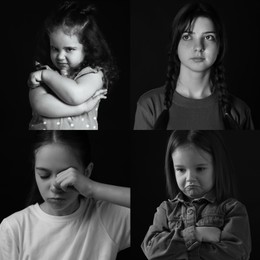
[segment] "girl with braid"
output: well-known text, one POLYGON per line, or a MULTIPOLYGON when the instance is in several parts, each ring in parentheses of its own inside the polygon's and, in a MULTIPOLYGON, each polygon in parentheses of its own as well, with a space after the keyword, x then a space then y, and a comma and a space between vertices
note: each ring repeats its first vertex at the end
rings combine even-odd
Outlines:
POLYGON ((172 40, 170 49, 167 75, 164 87, 151 90, 140 97, 137 106, 134 129, 152 130, 153 129, 180 129, 187 130, 191 129, 212 130, 235 129, 254 129, 249 107, 241 100, 235 97, 228 92, 225 81, 223 62, 226 46, 225 41, 224 28, 218 15, 214 9, 208 4, 201 2, 193 2, 184 6, 177 14, 173 22, 172 29, 172 40))

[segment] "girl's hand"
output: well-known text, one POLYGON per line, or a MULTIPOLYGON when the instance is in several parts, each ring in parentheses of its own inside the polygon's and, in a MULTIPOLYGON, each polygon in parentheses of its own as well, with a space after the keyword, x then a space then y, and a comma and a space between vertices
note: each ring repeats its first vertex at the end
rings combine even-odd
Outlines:
POLYGON ((91 197, 92 195, 92 186, 93 181, 91 180, 83 174, 76 169, 72 167, 69 168, 61 172, 57 175, 56 180, 55 186, 58 188, 62 189, 63 191, 67 192, 72 189, 75 190, 82 195, 86 197, 91 197))
POLYGON ((53 70, 47 65, 43 65, 37 61, 36 60, 35 65, 37 72, 39 70, 43 70, 47 69, 48 70, 53 70))
POLYGON ((215 227, 196 227, 196 235, 197 239, 201 242, 205 242, 216 243, 220 241, 221 231, 219 228, 215 227))
POLYGON ((106 99, 107 97, 106 98, 107 90, 105 89, 101 89, 97 91, 96 91, 94 95, 84 103, 83 102, 84 107, 84 111, 87 112, 91 111, 97 104, 102 99, 106 99))
POLYGON ((40 86, 43 80, 42 79, 42 74, 43 70, 53 70, 47 65, 43 65, 36 61, 35 63, 36 69, 36 71, 31 73, 28 79, 27 83, 28 87, 32 89, 40 86))
POLYGON ((27 83, 28 87, 33 89, 34 88, 39 87, 41 85, 42 79, 42 70, 40 70, 38 71, 32 72, 29 77, 27 83))

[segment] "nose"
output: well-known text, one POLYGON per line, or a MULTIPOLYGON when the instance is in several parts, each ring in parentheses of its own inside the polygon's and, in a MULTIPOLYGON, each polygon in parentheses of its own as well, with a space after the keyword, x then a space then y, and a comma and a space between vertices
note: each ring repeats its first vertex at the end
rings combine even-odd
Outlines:
POLYGON ((204 52, 205 48, 204 42, 203 39, 199 38, 201 39, 196 39, 194 43, 194 51, 197 52, 204 52))
POLYGON ((187 174, 186 177, 186 182, 188 182, 193 183, 196 179, 195 172, 192 170, 188 170, 186 174, 187 174))
POLYGON ((64 51, 60 51, 57 56, 57 60, 59 61, 63 61, 65 59, 65 55, 64 51))
POLYGON ((51 192, 56 193, 56 194, 64 192, 56 182, 55 180, 54 180, 51 185, 51 189, 50 187, 51 192))

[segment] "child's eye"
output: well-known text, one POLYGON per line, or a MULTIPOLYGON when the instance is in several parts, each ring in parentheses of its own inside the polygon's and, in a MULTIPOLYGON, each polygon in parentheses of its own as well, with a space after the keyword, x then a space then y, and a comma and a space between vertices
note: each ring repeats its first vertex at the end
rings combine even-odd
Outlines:
POLYGON ((190 34, 183 34, 182 37, 183 40, 186 41, 190 40, 191 38, 190 34))
POLYGON ((206 170, 206 167, 198 167, 197 170, 198 172, 202 172, 206 170))
POLYGON ((53 46, 52 46, 49 48, 53 51, 58 51, 56 50, 58 49, 53 46))
POLYGON ((39 175, 41 179, 48 179, 49 177, 49 175, 39 175))
POLYGON ((71 52, 76 49, 73 48, 67 48, 66 50, 67 52, 71 52))
POLYGON ((176 168, 175 171, 181 173, 185 173, 185 169, 183 168, 176 168))
POLYGON ((211 41, 215 41, 215 36, 213 35, 208 35, 204 37, 206 38, 204 39, 211 41))

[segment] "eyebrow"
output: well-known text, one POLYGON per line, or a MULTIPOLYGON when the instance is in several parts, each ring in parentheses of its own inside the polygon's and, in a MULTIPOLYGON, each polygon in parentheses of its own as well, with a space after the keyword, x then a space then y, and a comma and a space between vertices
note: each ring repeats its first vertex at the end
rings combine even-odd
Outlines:
MULTIPOLYGON (((45 171, 46 172, 51 173, 51 170, 43 167, 36 167, 35 170, 45 171)), ((59 170, 59 172, 57 173, 59 173, 66 170, 70 168, 74 168, 74 169, 78 170, 78 168, 74 166, 71 166, 67 167, 63 169, 59 170)))
POLYGON ((51 170, 41 167, 36 167, 35 170, 36 173, 39 174, 41 174, 38 172, 43 172, 49 174, 51 174, 51 170))
MULTIPOLYGON (((197 167, 200 166, 208 166, 208 163, 201 163, 199 164, 194 165, 197 167)), ((175 164, 177 165, 174 164, 174 167, 185 167, 185 165, 183 165, 177 164, 179 165, 175 164)))
POLYGON ((38 170, 45 171, 51 171, 49 169, 41 167, 37 167, 34 169, 38 170))
MULTIPOLYGON (((203 34, 207 34, 211 33, 216 34, 216 32, 214 31, 208 31, 201 33, 203 34)), ((184 33, 195 34, 194 32, 189 30, 185 30, 184 33)))
MULTIPOLYGON (((76 49, 78 47, 74 45, 72 46, 66 46, 62 47, 65 48, 63 49, 70 48, 76 49)), ((51 47, 58 49, 59 48, 54 45, 50 44, 50 48, 51 47)))

